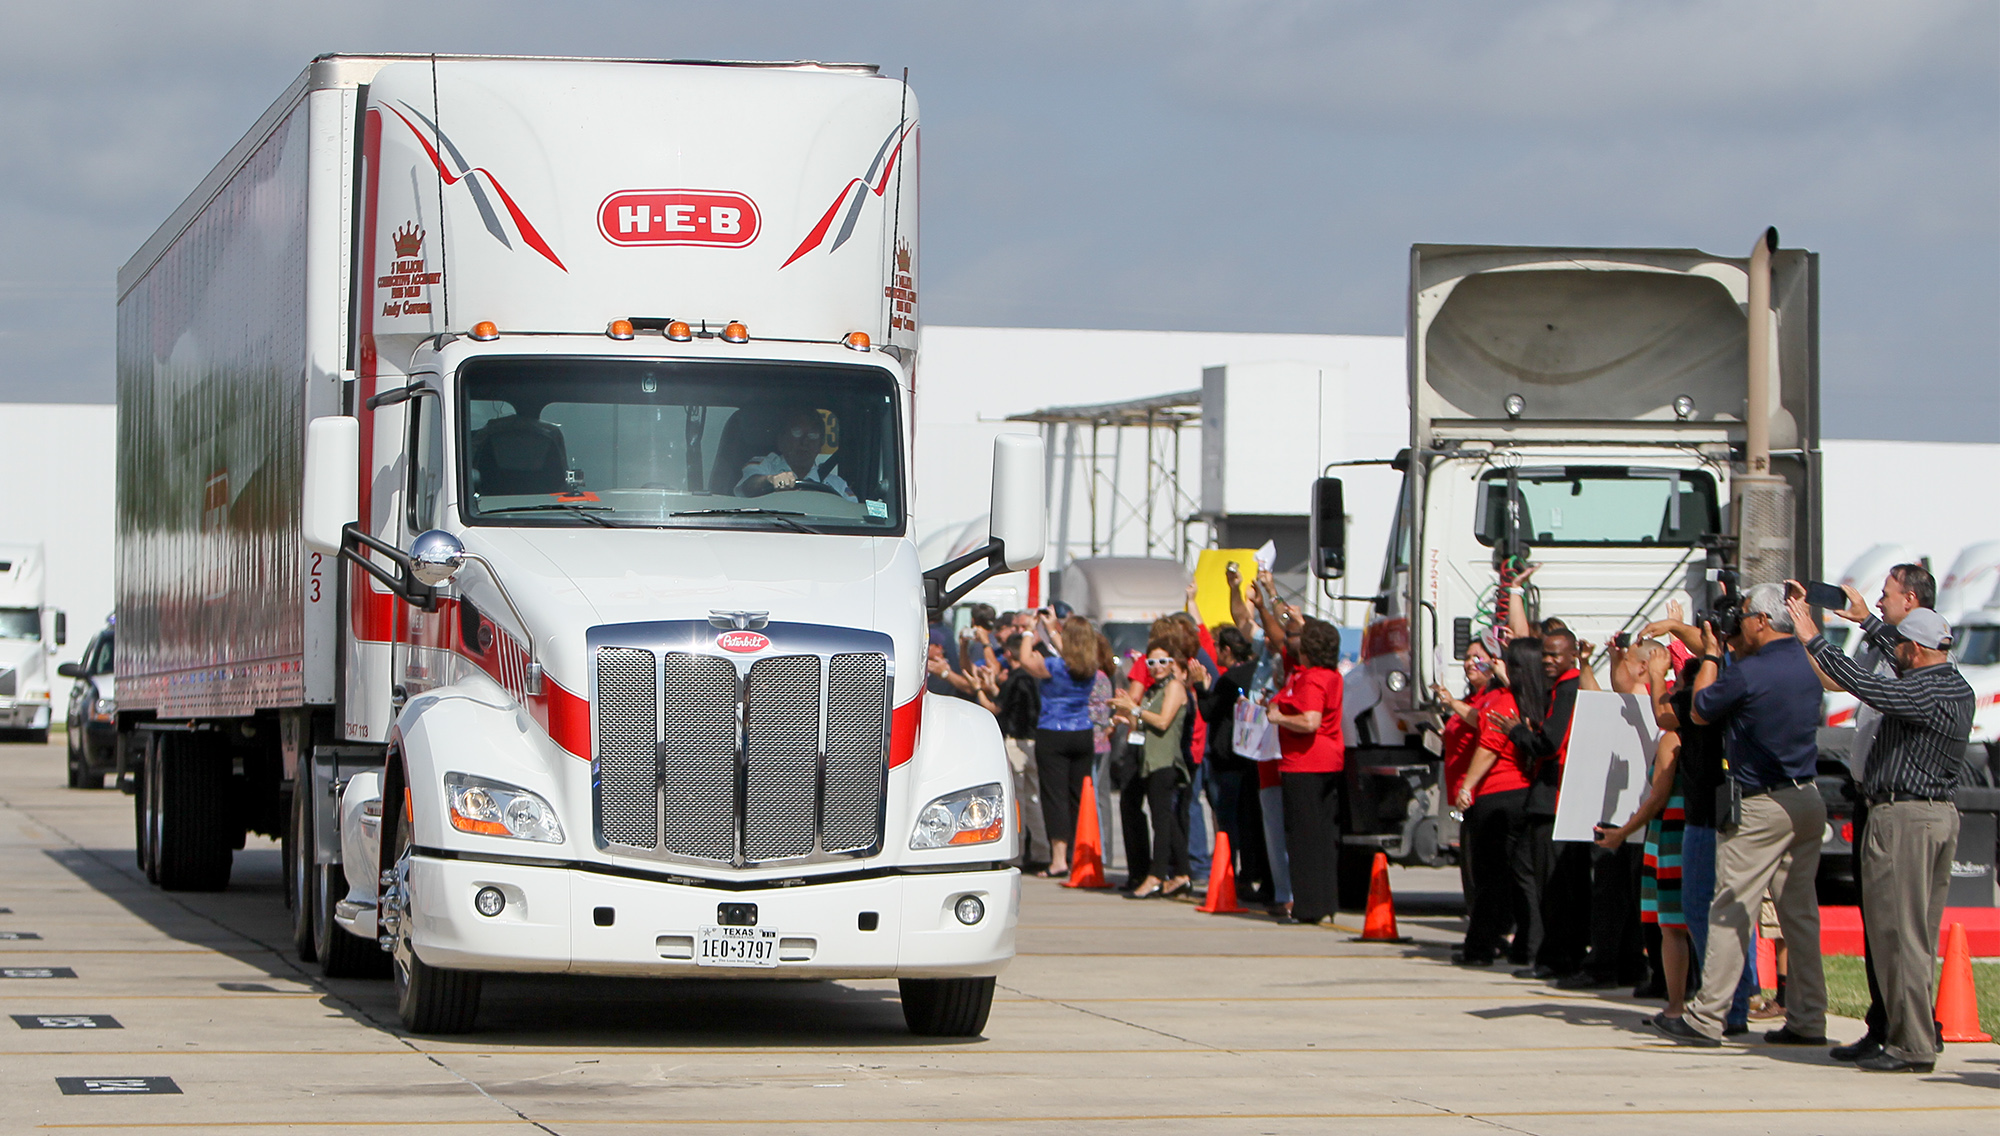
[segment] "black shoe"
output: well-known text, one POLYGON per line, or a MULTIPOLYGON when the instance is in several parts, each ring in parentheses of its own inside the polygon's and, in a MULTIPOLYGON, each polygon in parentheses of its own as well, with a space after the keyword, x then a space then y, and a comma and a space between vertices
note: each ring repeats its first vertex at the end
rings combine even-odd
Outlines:
POLYGON ((1531 966, 1523 967, 1512 972, 1513 977, 1522 979, 1545 980, 1556 977, 1556 972, 1545 965, 1536 964, 1531 966))
POLYGON ((1855 1062, 1876 1056, 1883 1051, 1882 1042, 1871 1035, 1865 1035, 1854 1043, 1835 1047, 1830 1050, 1830 1056, 1836 1060, 1846 1062, 1855 1062))
POLYGON ((1496 960, 1493 956, 1467 955, 1460 951, 1454 951, 1452 958, 1453 965, 1465 967, 1484 968, 1489 968, 1495 965, 1496 960))
POLYGON ((1921 1063, 1897 1058, 1884 1051, 1871 1056, 1857 1060, 1855 1064, 1858 1069, 1871 1072, 1906 1073, 1931 1073, 1934 1069, 1934 1062, 1921 1063))
POLYGON ((1610 989, 1620 985, 1615 979, 1604 978, 1585 972, 1580 972, 1555 980, 1552 984, 1555 988, 1563 990, 1597 990, 1610 989))
POLYGON ((1719 1048, 1722 1044, 1721 1039, 1711 1038, 1697 1030, 1682 1019, 1665 1017, 1663 1014, 1647 1020, 1651 1025, 1665 1036, 1683 1045, 1708 1048, 1719 1048))
POLYGON ((1824 1047, 1828 1040, 1824 1035, 1810 1036, 1797 1033, 1791 1030, 1788 1025, 1764 1034, 1764 1039, 1767 1044, 1824 1047))
POLYGON ((1750 1032, 1747 1022, 1742 1024, 1725 1024, 1723 1031, 1724 1038, 1742 1036, 1750 1032))

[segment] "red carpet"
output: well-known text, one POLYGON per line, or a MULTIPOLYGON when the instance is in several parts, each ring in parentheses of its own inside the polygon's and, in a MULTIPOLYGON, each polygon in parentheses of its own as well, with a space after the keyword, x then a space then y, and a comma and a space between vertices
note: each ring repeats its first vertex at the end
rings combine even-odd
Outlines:
MULTIPOLYGON (((2000 907, 1947 907, 1941 923, 1940 946, 1952 923, 1961 923, 1966 927, 1972 957, 2000 957, 2000 907)), ((1822 954, 1860 956, 1864 949, 1864 938, 1859 908, 1852 906, 1823 906, 1821 910, 1822 954)))

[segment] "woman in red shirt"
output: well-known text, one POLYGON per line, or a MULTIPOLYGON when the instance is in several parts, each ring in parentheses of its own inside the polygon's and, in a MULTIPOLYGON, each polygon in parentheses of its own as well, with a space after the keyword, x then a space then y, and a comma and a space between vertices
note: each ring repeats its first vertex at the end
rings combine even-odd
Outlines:
POLYGON ((1531 868, 1521 846, 1528 834, 1527 800, 1530 783, 1512 742, 1500 722, 1522 717, 1521 707, 1546 705, 1548 680, 1542 667, 1539 639, 1515 639, 1507 645, 1504 666, 1507 688, 1496 687, 1479 710, 1480 725, 1475 752, 1454 797, 1454 805, 1465 812, 1460 843, 1471 859, 1474 889, 1467 935, 1453 962, 1460 965, 1486 967, 1498 960, 1510 919, 1516 933, 1509 955, 1520 963, 1532 958, 1540 937, 1539 922, 1527 899, 1532 892, 1520 876, 1531 868))
POLYGON ((1279 729, 1280 772, 1293 901, 1293 922, 1331 924, 1339 907, 1338 874, 1340 795, 1344 757, 1342 730, 1342 677, 1338 671, 1340 637, 1338 629, 1322 620, 1308 619, 1301 636, 1298 665, 1293 667, 1284 688, 1266 705, 1270 722, 1279 729))

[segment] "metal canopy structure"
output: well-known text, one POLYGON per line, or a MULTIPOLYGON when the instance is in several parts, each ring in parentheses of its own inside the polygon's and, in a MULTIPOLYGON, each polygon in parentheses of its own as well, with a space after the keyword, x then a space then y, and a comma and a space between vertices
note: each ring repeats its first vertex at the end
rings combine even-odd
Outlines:
POLYGON ((1071 560, 1071 523, 1076 471, 1079 461, 1086 463, 1085 499, 1087 503, 1089 556, 1136 554, 1133 543, 1142 543, 1145 557, 1169 556, 1187 563, 1197 543, 1191 527, 1199 522, 1197 501, 1181 488, 1183 426, 1200 426, 1201 391, 1196 389, 1116 402, 1050 408, 1009 416, 1008 421, 1038 423, 1042 428, 1048 460, 1050 506, 1056 517, 1054 566, 1059 570, 1071 560), (1137 443, 1144 457, 1143 477, 1137 485, 1126 484, 1126 435, 1138 430, 1137 443), (1058 430, 1061 435, 1061 478, 1056 477, 1058 430), (1089 429, 1087 452, 1080 435, 1089 429))

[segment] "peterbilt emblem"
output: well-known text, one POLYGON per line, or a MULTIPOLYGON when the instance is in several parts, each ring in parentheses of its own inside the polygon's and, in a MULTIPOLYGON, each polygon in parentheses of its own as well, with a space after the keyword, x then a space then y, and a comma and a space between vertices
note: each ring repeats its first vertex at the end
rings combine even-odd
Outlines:
POLYGON ((753 653, 766 649, 771 645, 768 637, 758 632, 745 630, 732 630, 719 635, 715 641, 717 648, 735 653, 753 653))
POLYGON ((709 621, 713 626, 738 630, 753 630, 765 627, 768 623, 769 613, 765 611, 738 611, 710 610, 709 621))

